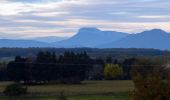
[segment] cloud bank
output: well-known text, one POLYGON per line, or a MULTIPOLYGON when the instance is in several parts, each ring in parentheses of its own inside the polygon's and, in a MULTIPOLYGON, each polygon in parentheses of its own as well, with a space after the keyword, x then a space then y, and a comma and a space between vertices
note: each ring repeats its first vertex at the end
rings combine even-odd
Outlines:
POLYGON ((99 28, 103 30, 110 30, 126 32, 134 33, 149 29, 158 28, 163 29, 170 32, 170 1, 168 0, 0 0, 0 38, 24 38, 42 36, 71 36, 75 34, 79 28, 84 27, 95 27, 99 28))

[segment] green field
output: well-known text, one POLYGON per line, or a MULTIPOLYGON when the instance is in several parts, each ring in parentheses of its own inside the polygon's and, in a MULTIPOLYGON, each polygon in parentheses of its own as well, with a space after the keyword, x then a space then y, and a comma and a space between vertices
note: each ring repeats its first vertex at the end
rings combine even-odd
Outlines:
MULTIPOLYGON (((120 94, 108 95, 94 95, 90 96, 92 95, 88 96, 68 96, 67 99, 70 100, 129 100, 129 98, 127 94, 122 95, 122 93, 118 93, 120 94)), ((58 100, 58 97, 56 96, 42 96, 40 97, 14 97, 16 98, 12 97, 14 98, 4 97, 0 97, 0 100, 58 100)))
MULTIPOLYGON (((64 92, 64 93, 69 99, 70 100, 127 100, 128 98, 128 92, 132 90, 133 90, 133 82, 131 81, 85 81, 81 84, 75 85, 67 85, 59 84, 51 85, 44 85, 26 86, 28 87, 28 91, 30 96, 26 98, 16 99, 19 100, 57 100, 57 96, 55 95, 59 95, 60 92, 64 92)), ((10 84, 10 82, 1 82, 0 85, 0 92, 2 92, 7 84, 10 84)), ((9 99, 5 97, 1 97, 0 99, 3 100, 9 99)))

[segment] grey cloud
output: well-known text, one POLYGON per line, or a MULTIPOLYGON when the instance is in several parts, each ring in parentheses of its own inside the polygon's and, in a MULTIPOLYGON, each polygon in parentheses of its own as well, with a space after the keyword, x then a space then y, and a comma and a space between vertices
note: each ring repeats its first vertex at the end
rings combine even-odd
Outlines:
MULTIPOLYGON (((97 27, 104 28, 109 28, 113 27, 110 23, 120 22, 121 23, 150 23, 165 22, 169 22, 170 18, 166 18, 162 17, 158 18, 144 18, 138 16, 170 16, 170 1, 168 0, 79 0, 83 2, 81 3, 72 3, 68 2, 63 4, 57 5, 56 3, 56 7, 39 9, 38 8, 34 10, 28 11, 19 12, 19 13, 15 15, 5 16, 0 16, 0 27, 9 28, 11 27, 11 31, 12 31, 14 26, 17 29, 19 29, 15 31, 24 30, 30 30, 26 28, 19 28, 22 27, 31 27, 41 29, 59 29, 65 33, 70 32, 76 32, 76 30, 84 25, 99 26, 97 27), (84 24, 84 22, 76 22, 80 24, 77 24, 74 22, 76 19, 80 19, 90 21, 98 22, 102 21, 109 22, 107 26, 105 25, 99 25, 99 23, 88 24, 84 24), (40 14, 44 13, 56 13, 58 12, 67 12, 69 13, 53 16, 47 16, 49 15, 43 16, 40 14)), ((15 2, 28 2, 34 4, 34 2, 52 2, 63 1, 61 0, 15 0, 15 2)), ((14 3, 14 0, 10 0, 8 1, 13 1, 14 3)), ((122 30, 125 29, 122 26, 122 30)), ((73 0, 71 1, 75 1, 77 0, 73 0)))
POLYGON ((64 1, 62 0, 8 0, 6 1, 13 2, 17 2, 30 3, 35 3, 48 2, 53 2, 64 1))

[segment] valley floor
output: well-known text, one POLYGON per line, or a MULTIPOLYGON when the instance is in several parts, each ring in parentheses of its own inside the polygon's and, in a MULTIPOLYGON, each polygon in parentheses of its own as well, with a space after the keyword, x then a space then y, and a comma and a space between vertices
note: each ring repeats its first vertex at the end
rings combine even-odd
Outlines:
MULTIPOLYGON (((67 85, 59 84, 41 85, 27 86, 28 88, 29 95, 26 96, 28 97, 16 97, 16 99, 14 100, 57 100, 59 94, 62 92, 67 96, 69 100, 128 100, 128 93, 133 90, 134 86, 132 81, 85 81, 81 84, 77 85, 67 85)), ((12 83, 10 82, 1 82, 0 85, 0 93, 2 93, 6 85, 12 83)), ((1 96, 0 99, 1 100, 12 100, 9 98, 1 96)))

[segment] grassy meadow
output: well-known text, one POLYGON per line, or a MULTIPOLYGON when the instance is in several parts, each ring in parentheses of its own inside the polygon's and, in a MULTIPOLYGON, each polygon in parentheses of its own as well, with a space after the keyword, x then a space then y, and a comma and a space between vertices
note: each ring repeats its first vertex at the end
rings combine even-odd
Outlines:
MULTIPOLYGON (((121 93, 116 93, 118 94, 108 95, 90 95, 86 96, 88 95, 80 96, 69 96, 68 95, 67 100, 129 100, 129 96, 126 94, 121 95, 123 94, 121 93)), ((59 100, 57 96, 37 96, 37 97, 35 96, 33 97, 11 97, 13 98, 5 97, 0 97, 0 100, 59 100)))
MULTIPOLYGON (((128 92, 132 90, 133 90, 133 82, 131 81, 85 81, 81 84, 74 85, 62 84, 39 85, 27 86, 28 88, 29 95, 26 97, 16 97, 16 100, 57 100, 57 95, 59 95, 62 91, 67 96, 69 100, 128 100, 128 92)), ((8 83, 9 84, 12 82, 1 82, 0 85, 0 91, 2 94, 2 92, 8 83)), ((4 97, 0 97, 0 100, 10 100, 11 98, 4 97)))

